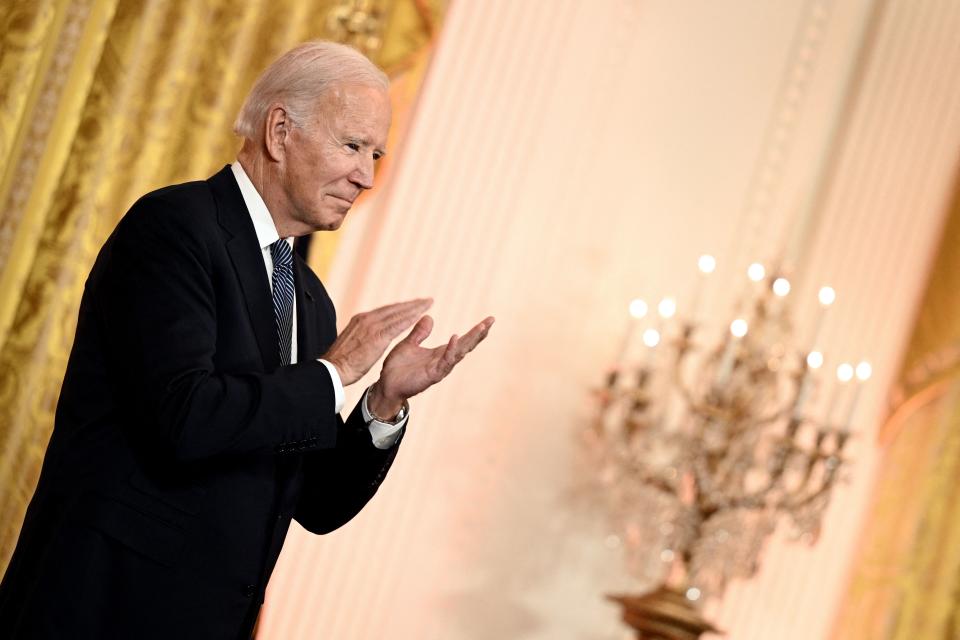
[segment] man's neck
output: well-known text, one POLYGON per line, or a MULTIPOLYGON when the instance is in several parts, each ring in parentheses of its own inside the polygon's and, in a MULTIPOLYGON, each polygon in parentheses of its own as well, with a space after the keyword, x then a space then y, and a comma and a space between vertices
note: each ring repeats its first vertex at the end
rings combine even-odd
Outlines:
POLYGON ((277 189, 268 185, 264 175, 266 162, 262 155, 250 148, 251 142, 246 139, 243 146, 237 157, 238 162, 261 197, 268 211, 281 238, 291 237, 295 234, 285 222, 282 215, 284 204, 277 199, 277 189))

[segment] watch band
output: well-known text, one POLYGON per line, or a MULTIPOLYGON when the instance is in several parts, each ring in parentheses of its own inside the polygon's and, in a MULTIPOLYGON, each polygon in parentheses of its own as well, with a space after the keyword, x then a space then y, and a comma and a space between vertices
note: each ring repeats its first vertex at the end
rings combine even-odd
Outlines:
POLYGON ((374 420, 383 424, 394 425, 399 423, 405 419, 409 412, 409 404, 407 400, 404 400, 400 410, 396 416, 392 419, 385 419, 375 414, 369 407, 367 400, 369 394, 369 390, 363 395, 363 407, 368 415, 374 420))

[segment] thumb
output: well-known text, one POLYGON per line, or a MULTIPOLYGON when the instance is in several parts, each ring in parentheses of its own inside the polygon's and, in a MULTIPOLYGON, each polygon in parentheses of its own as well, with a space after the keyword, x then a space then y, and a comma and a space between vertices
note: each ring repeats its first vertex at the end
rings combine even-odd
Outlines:
POLYGON ((432 317, 428 315, 424 315, 417 322, 406 337, 401 341, 412 344, 419 345, 431 334, 434 323, 432 317))

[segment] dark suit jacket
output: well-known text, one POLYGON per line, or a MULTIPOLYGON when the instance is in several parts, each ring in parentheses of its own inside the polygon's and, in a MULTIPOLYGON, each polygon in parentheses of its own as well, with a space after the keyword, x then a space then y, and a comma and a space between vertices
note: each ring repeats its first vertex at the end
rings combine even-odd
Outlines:
POLYGON ((316 360, 336 337, 335 310, 320 281, 298 257, 295 272, 298 321, 298 365, 280 367, 269 282, 252 222, 229 166, 209 179, 170 187, 145 195, 131 208, 102 249, 86 283, 77 330, 40 479, 0 591, 0 636, 20 638, 248 638, 292 517, 313 533, 328 533, 350 520, 374 496, 398 449, 376 450, 357 408, 345 423, 334 412, 333 388, 327 369, 316 360))

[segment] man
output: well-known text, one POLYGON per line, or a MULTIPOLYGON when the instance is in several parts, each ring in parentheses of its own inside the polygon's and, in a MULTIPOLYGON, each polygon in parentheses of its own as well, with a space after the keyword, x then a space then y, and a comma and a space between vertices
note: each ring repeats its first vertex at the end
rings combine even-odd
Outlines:
POLYGON ((485 337, 494 320, 488 317, 463 336, 431 350, 420 346, 432 329, 428 299, 398 303, 355 316, 337 336, 333 305, 319 280, 291 250, 293 237, 339 227, 358 194, 372 186, 375 160, 384 153, 390 116, 386 77, 358 52, 333 43, 311 42, 289 51, 264 72, 249 95, 234 128, 245 139, 237 161, 207 180, 168 187, 144 196, 131 208, 102 249, 87 281, 74 343, 41 476, 0 591, 0 635, 17 638, 249 638, 291 518, 318 535, 345 524, 371 499, 394 459, 407 422, 408 399, 439 381, 485 337), (345 422, 340 417, 344 387, 361 378, 401 333, 413 329, 386 355, 379 378, 345 422))

